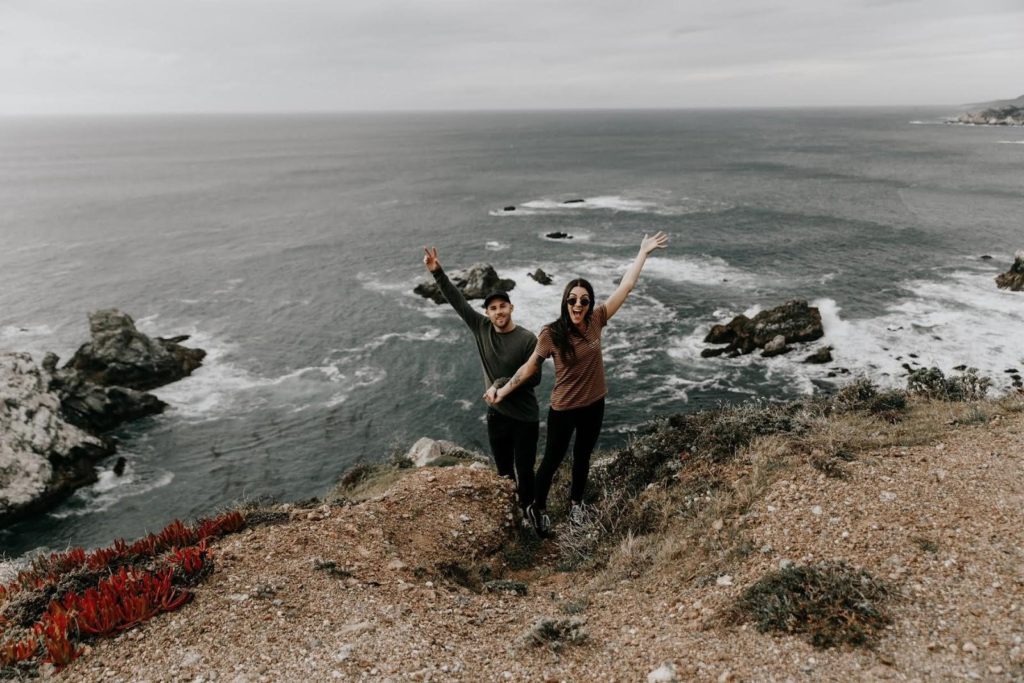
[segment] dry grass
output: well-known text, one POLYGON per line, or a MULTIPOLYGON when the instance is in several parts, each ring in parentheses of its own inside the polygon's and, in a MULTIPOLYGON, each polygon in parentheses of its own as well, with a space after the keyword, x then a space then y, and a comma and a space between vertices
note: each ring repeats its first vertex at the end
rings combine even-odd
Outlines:
MULTIPOLYGON (((648 469, 663 476, 631 496, 615 495, 613 477, 595 477, 599 490, 592 493, 594 512, 604 523, 600 533, 593 535, 584 552, 577 543, 575 568, 603 568, 595 577, 591 587, 601 590, 625 578, 637 578, 645 574, 672 575, 697 582, 728 571, 754 550, 743 529, 744 516, 776 480, 786 477, 793 468, 809 463, 828 477, 847 477, 846 463, 873 454, 937 442, 953 425, 998 420, 999 415, 1024 411, 1024 396, 1010 396, 983 402, 958 402, 907 396, 905 402, 874 392, 857 408, 834 410, 830 405, 813 402, 797 410, 772 407, 769 418, 785 429, 741 444, 730 458, 723 459, 721 444, 741 443, 757 430, 742 425, 740 438, 729 437, 721 425, 710 430, 716 439, 713 457, 704 458, 683 450, 678 468, 667 467, 664 460, 648 469), (891 420, 893 406, 900 406, 900 420, 891 420), (882 395, 886 410, 872 410, 882 395)), ((630 461, 646 462, 641 438, 630 445, 630 461)), ((759 428, 769 422, 761 415, 752 421, 759 428)), ((736 425, 738 412, 731 414, 725 424, 736 425)), ((661 435, 658 443, 671 442, 671 436, 661 435)))

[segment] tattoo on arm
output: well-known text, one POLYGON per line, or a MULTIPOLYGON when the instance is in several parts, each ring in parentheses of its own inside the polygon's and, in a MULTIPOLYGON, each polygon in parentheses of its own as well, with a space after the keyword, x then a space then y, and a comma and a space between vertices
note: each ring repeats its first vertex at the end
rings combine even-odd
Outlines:
POLYGON ((510 387, 514 387, 521 383, 522 379, 519 372, 518 370, 506 384, 510 387))

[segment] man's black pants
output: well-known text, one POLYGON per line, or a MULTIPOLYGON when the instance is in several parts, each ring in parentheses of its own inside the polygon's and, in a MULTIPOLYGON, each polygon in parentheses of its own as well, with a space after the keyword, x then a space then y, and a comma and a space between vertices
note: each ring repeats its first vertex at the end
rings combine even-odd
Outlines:
POLYGON ((539 423, 517 420, 504 415, 491 407, 487 413, 488 437, 499 476, 510 478, 517 482, 519 504, 524 509, 533 502, 535 489, 534 468, 536 460, 539 423))

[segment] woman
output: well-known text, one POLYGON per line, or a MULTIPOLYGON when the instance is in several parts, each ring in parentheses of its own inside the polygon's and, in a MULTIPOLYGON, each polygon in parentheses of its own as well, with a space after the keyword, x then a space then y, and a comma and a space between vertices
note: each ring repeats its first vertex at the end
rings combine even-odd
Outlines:
POLYGON ((554 356, 555 378, 547 421, 547 436, 545 452, 535 478, 536 490, 534 501, 527 509, 527 515, 540 536, 551 536, 551 523, 546 511, 547 498, 554 475, 564 458, 574 431, 576 436, 573 452, 570 523, 581 522, 583 514, 582 503, 592 453, 597 442, 604 415, 604 399, 607 393, 601 345, 602 330, 609 320, 619 310, 636 283, 648 256, 653 250, 666 247, 669 239, 662 231, 652 236, 644 236, 638 255, 626 272, 618 287, 604 303, 595 307, 594 290, 585 279, 575 279, 566 284, 561 303, 559 319, 542 328, 534 353, 501 389, 490 388, 483 397, 491 405, 498 403, 532 376, 547 357, 554 356))

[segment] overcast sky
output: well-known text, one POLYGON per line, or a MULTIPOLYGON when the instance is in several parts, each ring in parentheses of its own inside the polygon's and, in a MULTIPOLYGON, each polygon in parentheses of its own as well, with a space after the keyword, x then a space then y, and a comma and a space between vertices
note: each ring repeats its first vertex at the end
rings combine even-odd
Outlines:
POLYGON ((0 113, 312 111, 458 109, 712 107, 953 104, 1024 95, 1024 0, 699 0, 69 0, 0 0, 0 113))

